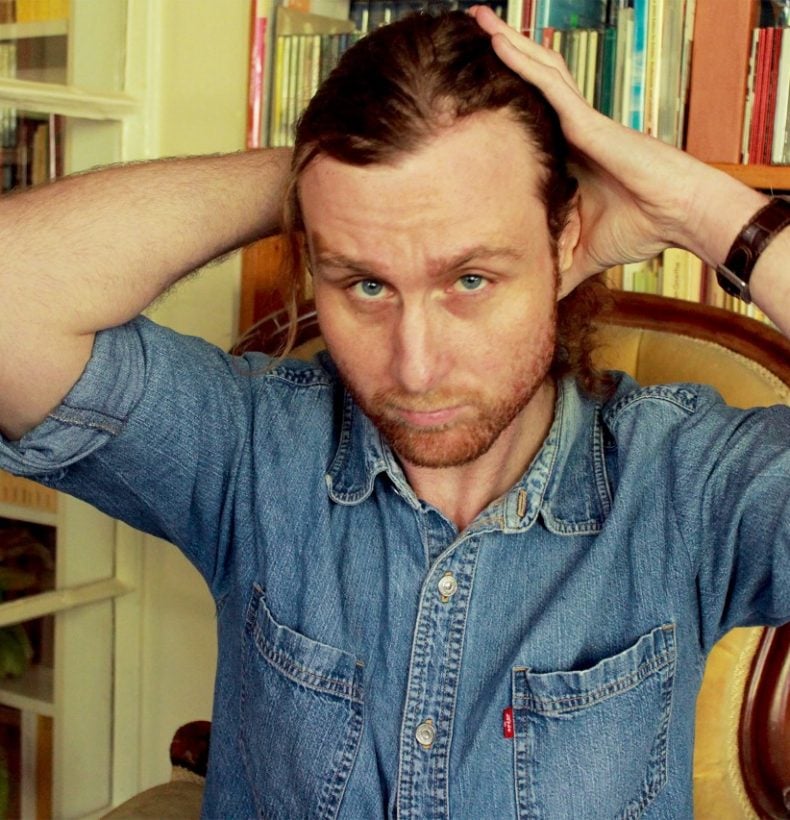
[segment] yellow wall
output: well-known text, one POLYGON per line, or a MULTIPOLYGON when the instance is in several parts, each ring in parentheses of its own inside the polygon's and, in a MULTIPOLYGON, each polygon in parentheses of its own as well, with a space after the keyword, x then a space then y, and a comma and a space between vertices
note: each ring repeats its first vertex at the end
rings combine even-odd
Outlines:
MULTIPOLYGON (((155 129, 149 142, 153 153, 163 156, 236 151, 243 147, 245 131, 249 0, 146 0, 155 11, 150 30, 147 100, 155 129)), ((216 656, 214 606, 201 578, 174 547, 146 537, 143 546, 141 597, 141 641, 142 669, 140 714, 140 785, 144 788, 168 779, 170 769, 167 752, 175 727, 192 719, 209 718, 216 656)), ((180 331, 198 335, 227 348, 235 332, 238 299, 239 261, 236 256, 181 284, 149 313, 154 319, 180 331)))

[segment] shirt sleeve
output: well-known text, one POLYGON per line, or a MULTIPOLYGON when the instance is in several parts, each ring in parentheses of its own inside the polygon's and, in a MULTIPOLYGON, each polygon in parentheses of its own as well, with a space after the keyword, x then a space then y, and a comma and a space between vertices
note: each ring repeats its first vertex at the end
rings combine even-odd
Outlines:
POLYGON ((252 424, 253 386, 255 372, 266 370, 268 359, 257 354, 243 358, 233 357, 201 340, 175 333, 140 317, 129 324, 97 335, 90 361, 76 385, 43 423, 16 442, 0 439, 0 467, 83 499, 106 513, 181 547, 211 584, 225 539, 222 529, 226 505, 232 504, 234 485, 245 477, 244 455, 252 424))
POLYGON ((730 408, 711 392, 704 391, 693 419, 676 442, 676 473, 666 478, 677 486, 677 519, 696 569, 695 579, 703 615, 706 643, 713 642, 732 627, 762 624, 777 625, 790 620, 790 407, 780 406, 743 411, 730 408))

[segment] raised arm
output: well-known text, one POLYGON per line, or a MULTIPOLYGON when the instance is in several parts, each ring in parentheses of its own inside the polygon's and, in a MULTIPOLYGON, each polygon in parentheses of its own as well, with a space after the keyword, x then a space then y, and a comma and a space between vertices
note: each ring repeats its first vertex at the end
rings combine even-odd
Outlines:
POLYGON ((114 167, 69 178, 29 191, 0 199, 0 433, 15 439, 42 420, 77 381, 90 355, 95 332, 131 320, 178 279, 212 259, 277 230, 290 155, 286 149, 209 157, 176 159, 114 167))
MULTIPOLYGON (((513 31, 485 6, 471 10, 480 26, 491 35, 495 51, 506 64, 525 79, 538 86, 557 111, 564 132, 575 153, 580 184, 582 233, 573 266, 563 285, 568 291, 585 277, 618 263, 648 259, 667 247, 676 246, 690 250, 711 265, 722 265, 738 232, 768 200, 766 196, 677 149, 618 124, 593 109, 582 97, 561 57, 513 31)), ((785 333, 790 336, 790 229, 786 229, 767 247, 755 266, 750 283, 752 298, 785 333)))

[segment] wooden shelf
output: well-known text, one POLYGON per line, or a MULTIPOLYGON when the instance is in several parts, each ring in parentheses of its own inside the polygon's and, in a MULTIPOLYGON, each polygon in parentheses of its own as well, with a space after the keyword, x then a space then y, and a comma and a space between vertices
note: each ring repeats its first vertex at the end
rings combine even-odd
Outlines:
POLYGON ((0 680, 0 704, 50 717, 54 716, 53 671, 49 666, 33 665, 20 678, 11 678, 0 680))
POLYGON ((0 517, 13 518, 34 523, 40 523, 55 526, 57 518, 57 494, 53 489, 41 486, 27 479, 20 478, 0 471, 0 517))
POLYGON ((65 36, 68 32, 68 20, 60 19, 35 22, 12 23, 0 24, 0 40, 11 40, 30 39, 46 37, 65 36))
POLYGON ((39 524, 53 527, 57 525, 57 513, 50 511, 35 508, 0 502, 0 518, 10 519, 26 523, 39 524))
POLYGON ((760 189, 776 191, 790 191, 790 165, 751 165, 712 163, 714 167, 724 171, 750 187, 760 189))

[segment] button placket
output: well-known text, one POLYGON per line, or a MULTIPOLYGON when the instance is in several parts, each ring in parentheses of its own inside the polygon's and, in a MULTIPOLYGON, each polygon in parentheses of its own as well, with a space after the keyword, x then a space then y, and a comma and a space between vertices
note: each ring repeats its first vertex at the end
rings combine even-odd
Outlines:
POLYGON ((418 818, 436 814, 444 816, 446 809, 450 745, 461 665, 465 624, 479 544, 467 535, 451 552, 445 552, 441 564, 433 566, 431 576, 423 588, 417 616, 401 737, 398 782, 398 815, 404 818, 418 818))

